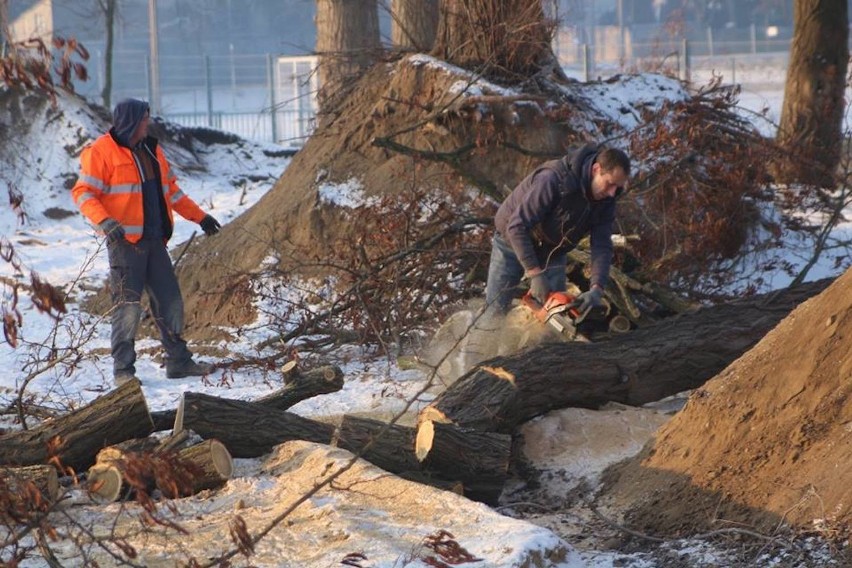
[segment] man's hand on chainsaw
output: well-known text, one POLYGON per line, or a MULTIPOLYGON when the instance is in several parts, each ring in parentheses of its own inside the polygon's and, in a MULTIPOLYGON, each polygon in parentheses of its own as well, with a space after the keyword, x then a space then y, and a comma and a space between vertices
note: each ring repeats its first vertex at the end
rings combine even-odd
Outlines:
POLYGON ((540 272, 531 276, 529 285, 531 294, 540 304, 544 305, 546 302, 551 291, 547 278, 544 272, 540 272))
POLYGON ((602 299, 603 293, 601 288, 597 286, 593 286, 590 290, 582 293, 576 297, 573 304, 581 314, 584 314, 591 309, 595 307, 599 307, 603 305, 603 301, 602 299))

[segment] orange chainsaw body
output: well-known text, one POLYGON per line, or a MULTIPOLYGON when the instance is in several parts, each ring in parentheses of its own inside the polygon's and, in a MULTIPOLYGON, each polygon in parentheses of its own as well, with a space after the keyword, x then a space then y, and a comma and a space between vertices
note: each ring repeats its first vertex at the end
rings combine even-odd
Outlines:
POLYGON ((573 305, 575 298, 564 292, 551 292, 543 306, 528 291, 522 298, 522 304, 528 308, 540 322, 548 324, 570 338, 574 338, 577 334, 576 324, 582 319, 579 312, 573 305))

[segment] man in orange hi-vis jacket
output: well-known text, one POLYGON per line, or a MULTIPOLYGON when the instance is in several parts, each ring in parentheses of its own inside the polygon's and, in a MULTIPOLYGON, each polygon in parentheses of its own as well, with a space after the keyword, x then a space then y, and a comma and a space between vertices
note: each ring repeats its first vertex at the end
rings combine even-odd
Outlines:
POLYGON ((119 385, 136 377, 135 337, 141 318, 141 294, 146 289, 151 303, 151 311, 161 335, 168 379, 207 375, 216 368, 211 364, 195 362, 183 337, 184 307, 180 289, 166 245, 173 232, 174 210, 188 220, 198 223, 207 236, 216 234, 221 227, 217 220, 205 212, 180 189, 157 139, 148 135, 149 105, 145 101, 126 99, 117 104, 113 113, 113 128, 82 150, 80 176, 72 189, 73 200, 81 211, 106 237, 110 270, 109 282, 113 302, 111 344, 114 380, 119 385))

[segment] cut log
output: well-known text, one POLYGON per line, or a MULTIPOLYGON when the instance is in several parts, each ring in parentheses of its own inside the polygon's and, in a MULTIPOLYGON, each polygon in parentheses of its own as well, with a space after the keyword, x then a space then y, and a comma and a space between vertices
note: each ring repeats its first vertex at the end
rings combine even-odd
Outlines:
POLYGON ((220 398, 199 393, 186 392, 183 398, 183 426, 206 439, 214 438, 220 441, 234 457, 243 458, 257 457, 269 452, 276 445, 291 440, 302 440, 326 444, 331 444, 335 429, 332 425, 304 418, 295 414, 256 403, 220 398))
POLYGON ((193 495, 205 489, 212 489, 220 487, 231 477, 233 470, 233 461, 226 447, 219 441, 212 438, 201 443, 180 450, 171 460, 169 455, 161 455, 168 465, 154 470, 154 484, 166 498, 175 498, 193 495))
POLYGON ((124 458, 130 453, 142 454, 146 453, 155 454, 178 450, 189 438, 189 434, 185 429, 161 439, 151 437, 126 440, 107 447, 100 450, 96 456, 96 463, 104 463, 117 461, 124 458))
MULTIPOLYGON (((284 387, 259 399, 258 402, 280 410, 285 410, 304 400, 323 394, 327 394, 341 390, 344 384, 342 369, 336 366, 322 366, 304 371, 299 370, 294 361, 290 361, 281 369, 286 383, 284 387)), ((155 411, 151 414, 155 425, 155 431, 162 431, 172 429, 179 421, 177 420, 178 410, 155 411)))
MULTIPOLYGON (((195 494, 202 490, 218 488, 225 484, 231 477, 233 473, 233 460, 225 445, 214 438, 178 451, 178 462, 191 464, 196 473, 192 477, 192 482, 188 494, 195 494)), ((164 487, 160 487, 165 496, 171 496, 164 487)))
POLYGON ((85 406, 58 417, 29 430, 9 433, 0 437, 0 464, 28 465, 45 464, 54 456, 58 458, 61 465, 74 471, 81 471, 92 465, 99 450, 106 446, 132 438, 145 437, 153 431, 153 423, 139 381, 132 380, 85 406))
POLYGON ((426 420, 418 424, 415 447, 415 454, 426 470, 438 472, 445 476, 462 481, 465 495, 473 499, 490 504, 496 504, 508 475, 511 456, 511 436, 507 434, 498 434, 491 432, 481 432, 426 420))
POLYGON ((751 348, 799 304, 824 290, 832 280, 826 279, 792 288, 680 315, 598 343, 561 343, 549 344, 515 356, 494 358, 473 369, 452 385, 421 412, 419 422, 433 421, 491 432, 512 432, 518 424, 551 410, 568 407, 596 408, 609 401, 640 405, 702 385, 751 348))
POLYGON ((119 462, 104 462, 96 464, 89 468, 87 475, 87 488, 93 499, 99 502, 114 502, 129 494, 130 489, 124 481, 124 479, 119 462))
POLYGON ((344 415, 341 421, 336 441, 336 445, 360 456, 367 461, 385 470, 395 474, 402 474, 406 472, 419 472, 424 468, 413 452, 416 431, 412 428, 396 424, 390 424, 377 420, 349 415, 344 415))
MULTIPOLYGON (((168 498, 188 496, 203 490, 220 487, 231 477, 233 470, 233 461, 229 452, 221 442, 213 439, 182 449, 173 455, 175 459, 168 459, 164 451, 149 451, 142 453, 111 447, 98 454, 99 461, 89 469, 87 477, 89 492, 100 501, 111 502, 130 495, 132 487, 126 480, 128 464, 134 463, 133 474, 148 492, 157 487, 168 498), (169 471, 163 470, 164 464, 169 471), (144 467, 138 467, 144 462, 144 467)), ((162 443, 151 445, 155 448, 163 448, 162 443)))
POLYGON ((285 410, 304 400, 320 395, 340 391, 343 387, 344 383, 342 370, 336 366, 323 366, 301 372, 297 367, 290 370, 285 376, 286 383, 283 388, 257 400, 258 403, 281 410, 285 410))
POLYGON ((28 492, 28 487, 33 486, 40 492, 41 498, 50 503, 55 502, 59 491, 58 475, 55 467, 51 465, 33 465, 20 467, 0 467, 0 477, 5 488, 10 494, 22 495, 28 492))
POLYGON ((418 430, 396 424, 392 425, 376 420, 346 415, 341 422, 338 434, 337 445, 359 455, 364 459, 391 473, 444 489, 449 486, 456 487, 460 482, 467 497, 490 504, 496 503, 507 477, 511 454, 511 439, 510 435, 475 431, 464 431, 453 426, 439 425, 418 430))

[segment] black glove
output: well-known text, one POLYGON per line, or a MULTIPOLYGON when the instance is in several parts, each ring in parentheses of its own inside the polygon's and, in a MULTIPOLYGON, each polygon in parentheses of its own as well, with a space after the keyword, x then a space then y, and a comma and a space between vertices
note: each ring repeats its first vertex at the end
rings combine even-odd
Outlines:
POLYGON ((109 243, 114 244, 121 241, 125 236, 125 231, 122 225, 112 218, 107 218, 97 225, 105 235, 109 243))
POLYGON ((543 305, 546 302, 551 291, 547 278, 544 272, 541 272, 530 277, 530 291, 532 295, 537 301, 543 305))
POLYGON ((215 218, 208 214, 199 222, 202 229, 207 236, 215 235, 221 228, 220 224, 215 218))
POLYGON ((603 305, 602 297, 603 293, 600 287, 594 286, 589 291, 581 293, 574 301, 573 305, 577 307, 578 311, 583 314, 594 307, 598 307, 603 305))

